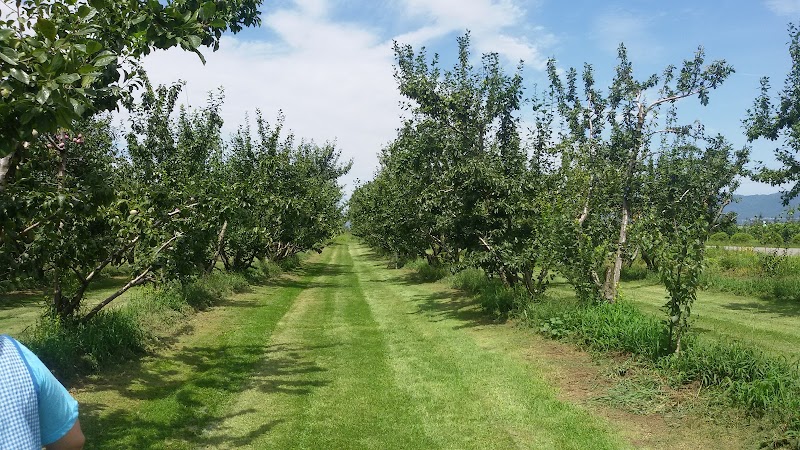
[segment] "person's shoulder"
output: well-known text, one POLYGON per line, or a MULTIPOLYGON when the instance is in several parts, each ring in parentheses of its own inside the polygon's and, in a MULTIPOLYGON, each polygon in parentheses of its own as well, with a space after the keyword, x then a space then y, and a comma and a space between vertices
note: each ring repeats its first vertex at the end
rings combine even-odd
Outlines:
POLYGON ((23 344, 14 338, 8 335, 1 335, 0 338, 3 338, 13 346, 19 354, 22 360, 26 366, 31 377, 37 393, 40 389, 43 379, 51 373, 49 371, 34 353, 23 344))
POLYGON ((10 339, 14 342, 27 365, 36 389, 39 403, 40 428, 42 439, 42 443, 46 445, 52 443, 66 435, 72 429, 78 418, 78 406, 77 402, 38 357, 29 348, 10 337, 10 339))

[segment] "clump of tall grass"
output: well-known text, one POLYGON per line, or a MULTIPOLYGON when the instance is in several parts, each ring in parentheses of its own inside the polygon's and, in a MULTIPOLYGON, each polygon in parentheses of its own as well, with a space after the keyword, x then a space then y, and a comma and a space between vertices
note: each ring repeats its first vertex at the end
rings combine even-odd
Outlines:
POLYGON ((778 424, 777 429, 781 431, 775 438, 775 443, 793 448, 800 448, 800 363, 769 355, 758 349, 737 342, 723 341, 713 341, 696 345, 681 353, 659 361, 659 367, 665 370, 680 382, 699 382, 701 385, 718 389, 734 404, 741 406, 754 416, 764 416, 778 424))
POLYGON ((418 258, 410 262, 406 263, 405 267, 411 269, 413 272, 415 279, 422 282, 432 282, 437 281, 450 275, 450 270, 447 266, 441 265, 430 265, 424 258, 418 258))
POLYGON ((79 374, 94 371, 104 365, 122 361, 145 351, 148 341, 147 334, 142 328, 137 318, 125 310, 112 310, 99 313, 89 323, 64 325, 55 317, 48 315, 41 317, 38 322, 21 336, 21 340, 29 348, 61 379, 69 379, 79 374))
POLYGON ((476 296, 483 309, 498 319, 504 320, 514 311, 518 309, 530 299, 524 288, 520 287, 508 288, 497 278, 488 278, 483 270, 475 268, 467 268, 452 276, 451 283, 454 287, 476 296))
POLYGON ((235 293, 245 292, 249 288, 249 284, 244 275, 236 273, 226 272, 215 272, 191 282, 178 285, 182 291, 182 295, 187 304, 197 309, 204 309, 222 301, 227 297, 235 293))
POLYGON ((750 251, 732 251, 709 249, 707 268, 702 277, 702 284, 704 288, 745 296, 751 296, 777 300, 800 301, 800 257, 770 253, 763 254, 750 251))
POLYGON ((95 371, 105 366, 123 361, 144 353, 157 342, 158 336, 173 332, 176 325, 194 310, 206 308, 220 302, 232 294, 248 290, 249 284, 244 274, 217 272, 183 284, 173 283, 157 287, 148 286, 132 291, 124 304, 115 308, 104 310, 86 323, 63 323, 49 314, 42 316, 36 324, 24 332, 20 339, 27 346, 61 379, 70 379, 78 375, 95 371))
POLYGON ((484 271, 480 269, 470 267, 458 272, 452 276, 451 280, 453 287, 460 289, 470 294, 475 294, 479 293, 481 289, 488 281, 488 279, 484 271))
POLYGON ((622 300, 615 303, 565 305, 557 300, 548 299, 538 303, 531 303, 526 310, 526 316, 539 331, 552 337, 566 337, 584 347, 603 352, 624 352, 641 356, 654 361, 663 353, 664 341, 664 327, 660 320, 639 311, 632 303, 622 300), (543 308, 539 305, 548 304, 543 308))
POLYGON ((620 277, 621 281, 630 281, 647 280, 656 283, 660 283, 660 279, 658 274, 656 271, 648 269, 645 263, 640 260, 642 259, 636 259, 633 263, 623 266, 621 272, 620 277))

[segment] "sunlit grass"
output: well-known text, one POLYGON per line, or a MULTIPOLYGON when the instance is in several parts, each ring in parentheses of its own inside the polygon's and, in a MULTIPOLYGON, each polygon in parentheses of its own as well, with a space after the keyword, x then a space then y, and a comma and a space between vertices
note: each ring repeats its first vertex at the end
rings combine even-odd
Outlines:
MULTIPOLYGON (((27 290, 0 294, 0 332, 14 336, 17 336, 39 319, 47 305, 48 299, 45 292, 41 290, 27 290)), ((92 284, 86 295, 84 302, 85 307, 95 305, 112 294, 126 283, 127 279, 123 277, 107 277, 99 280, 92 284)), ((131 293, 138 288, 133 288, 115 300, 109 307, 115 308, 125 303, 131 293)))
POLYGON ((183 336, 171 350, 107 375, 95 377, 77 392, 90 448, 626 448, 626 444, 602 421, 579 408, 557 400, 553 388, 543 380, 541 369, 477 342, 470 328, 484 322, 477 308, 459 309, 452 292, 439 284, 417 284, 407 279, 408 271, 388 271, 385 262, 370 259, 368 250, 345 238, 305 264, 297 276, 279 279, 194 318, 191 332, 183 336))
MULTIPOLYGON (((800 357, 800 303, 785 301, 769 300, 711 291, 700 291, 692 309, 691 327, 701 336, 716 338, 722 337, 754 344, 768 353, 793 357, 800 357)), ((639 306, 641 310, 660 318, 664 318, 666 314, 661 308, 666 301, 666 292, 662 286, 646 282, 628 282, 622 284, 622 291, 627 299, 639 306)))

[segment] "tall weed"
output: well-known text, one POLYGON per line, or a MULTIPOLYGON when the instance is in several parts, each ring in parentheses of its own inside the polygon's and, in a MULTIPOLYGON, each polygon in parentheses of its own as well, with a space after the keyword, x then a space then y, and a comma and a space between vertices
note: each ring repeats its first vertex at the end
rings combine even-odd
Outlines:
POLYGON ((566 301, 550 298, 542 301, 528 304, 523 315, 530 324, 541 333, 554 338, 568 338, 574 342, 597 351, 627 352, 655 360, 661 353, 664 330, 663 324, 653 317, 640 312, 632 303, 622 300, 615 303, 589 304, 566 301))
POLYGON ((468 268, 453 275, 451 279, 451 285, 472 295, 476 295, 483 309, 501 320, 506 319, 512 311, 521 309, 530 299, 526 290, 521 287, 510 288, 506 286, 498 279, 488 278, 483 270, 475 268, 468 268))
POLYGON ((122 361, 138 354, 142 354, 147 347, 148 337, 137 319, 130 312, 123 310, 109 310, 96 315, 92 320, 85 324, 65 325, 53 316, 45 315, 35 325, 21 336, 21 341, 29 348, 61 379, 69 379, 79 374, 94 371, 104 365, 122 361))
POLYGON ((800 301, 800 257, 783 255, 776 253, 763 254, 750 251, 730 251, 715 249, 709 249, 708 267, 702 276, 701 282, 704 288, 744 296, 750 296, 783 301, 800 301))
POLYGON ((477 268, 467 268, 451 276, 451 282, 454 288, 460 289, 470 294, 477 294, 488 280, 484 271, 477 268))

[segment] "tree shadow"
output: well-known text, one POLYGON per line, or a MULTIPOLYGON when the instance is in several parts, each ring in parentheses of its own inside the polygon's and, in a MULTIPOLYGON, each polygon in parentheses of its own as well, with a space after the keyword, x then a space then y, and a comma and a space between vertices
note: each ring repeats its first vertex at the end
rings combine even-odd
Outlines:
MULTIPOLYGON (((251 445, 256 439, 268 433, 278 425, 286 421, 285 419, 276 419, 263 424, 242 436, 235 437, 227 433, 211 437, 204 437, 197 442, 204 447, 210 446, 229 448, 237 448, 251 445)), ((233 414, 228 417, 223 418, 223 420, 236 416, 256 412, 256 410, 250 409, 233 414)))
POLYGON ((81 418, 89 442, 100 448, 118 447, 147 448, 161 446, 168 441, 201 442, 205 445, 224 445, 233 448, 246 445, 257 437, 267 432, 280 422, 276 420, 263 425, 245 436, 226 441, 226 437, 209 437, 203 431, 225 420, 216 409, 218 402, 247 390, 255 390, 259 392, 305 396, 331 382, 323 377, 326 370, 314 362, 307 354, 321 347, 286 344, 259 345, 259 344, 183 348, 178 354, 159 356, 158 360, 143 360, 128 364, 111 373, 95 377, 91 387, 93 391, 108 391, 121 397, 147 403, 144 411, 117 411, 104 414, 101 403, 81 403, 81 418))
POLYGON ((40 291, 15 291, 12 292, 0 294, 0 311, 10 309, 25 307, 37 307, 42 306, 46 303, 47 299, 44 293, 40 291))
POLYGON ((800 316, 800 304, 797 300, 781 299, 763 299, 755 301, 749 298, 738 301, 734 301, 720 306, 730 310, 772 314, 784 317, 796 317, 800 316))
POLYGON ((454 320, 461 323, 453 327, 453 329, 461 329, 492 325, 501 323, 496 320, 482 308, 479 301, 476 297, 460 291, 451 292, 439 292, 426 296, 417 298, 415 303, 418 309, 413 314, 422 314, 428 316, 432 322, 440 322, 448 320, 454 320))
POLYGON ((314 281, 315 280, 298 280, 286 278, 281 278, 279 279, 271 280, 263 284, 263 286, 279 287, 283 288, 302 289, 300 290, 319 288, 330 288, 339 287, 339 285, 335 283, 314 281))

